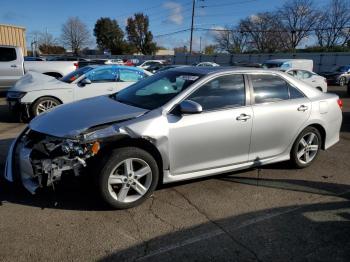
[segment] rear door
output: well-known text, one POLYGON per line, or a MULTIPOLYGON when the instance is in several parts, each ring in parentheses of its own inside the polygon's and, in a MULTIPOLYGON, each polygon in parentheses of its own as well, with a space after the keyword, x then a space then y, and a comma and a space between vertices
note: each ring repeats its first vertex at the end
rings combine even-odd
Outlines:
POLYGON ((272 74, 249 74, 251 86, 252 100, 252 106, 254 117, 252 131, 252 135, 249 159, 257 161, 261 159, 272 157, 282 154, 294 140, 300 129, 310 116, 311 108, 311 103, 307 97, 299 90, 293 86, 280 76, 272 74))
POLYGON ((116 88, 117 83, 118 73, 115 66, 105 66, 99 67, 90 71, 86 74, 86 78, 90 80, 91 84, 82 85, 79 83, 76 84, 75 89, 75 100, 85 99, 86 98, 109 94, 115 93, 117 90, 117 86, 116 88))
POLYGON ((8 88, 12 86, 19 78, 23 76, 23 57, 20 52, 16 53, 16 48, 12 47, 0 47, 0 89, 8 88))

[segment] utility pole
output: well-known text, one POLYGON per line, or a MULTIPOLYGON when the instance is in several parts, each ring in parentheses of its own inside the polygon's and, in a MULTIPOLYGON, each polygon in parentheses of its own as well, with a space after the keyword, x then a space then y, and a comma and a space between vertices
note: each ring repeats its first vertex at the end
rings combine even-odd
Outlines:
POLYGON ((191 0, 193 1, 192 8, 192 13, 191 26, 190 41, 190 54, 192 54, 192 47, 193 37, 194 21, 195 5, 196 0, 191 0))

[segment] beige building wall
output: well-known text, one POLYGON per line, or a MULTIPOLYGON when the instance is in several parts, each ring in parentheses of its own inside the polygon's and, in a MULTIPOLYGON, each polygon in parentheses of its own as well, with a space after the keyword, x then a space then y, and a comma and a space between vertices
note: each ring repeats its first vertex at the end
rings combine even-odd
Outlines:
POLYGON ((26 42, 26 38, 25 34, 26 30, 24 27, 22 27, 11 25, 0 24, 0 45, 6 45, 17 46, 22 47, 23 54, 26 56, 27 55, 26 42))

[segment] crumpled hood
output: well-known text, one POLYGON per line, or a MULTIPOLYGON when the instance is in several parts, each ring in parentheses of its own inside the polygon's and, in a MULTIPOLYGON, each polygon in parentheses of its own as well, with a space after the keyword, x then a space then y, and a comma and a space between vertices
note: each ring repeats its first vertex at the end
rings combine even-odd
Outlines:
POLYGON ((71 88, 71 85, 67 83, 60 81, 55 78, 54 77, 35 72, 31 71, 27 73, 17 81, 15 85, 9 90, 12 91, 18 91, 27 92, 39 90, 50 89, 67 88, 71 88))
POLYGON ((83 100, 58 106, 46 112, 41 114, 32 120, 29 125, 29 128, 38 132, 58 137, 63 137, 72 138, 80 134, 89 128, 107 123, 122 121, 140 116, 147 112, 148 110, 127 105, 116 101, 108 96, 100 96, 83 100))

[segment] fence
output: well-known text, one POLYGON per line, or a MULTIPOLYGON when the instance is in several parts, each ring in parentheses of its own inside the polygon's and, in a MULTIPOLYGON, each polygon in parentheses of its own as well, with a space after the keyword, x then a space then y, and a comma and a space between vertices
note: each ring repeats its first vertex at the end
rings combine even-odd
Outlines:
MULTIPOLYGON (((172 64, 182 64, 191 65, 195 63, 206 61, 215 62, 223 66, 228 66, 233 65, 237 62, 262 63, 267 60, 274 59, 309 59, 313 60, 314 64, 314 71, 317 72, 331 71, 334 67, 339 66, 350 64, 350 52, 339 52, 337 53, 285 53, 263 54, 233 54, 231 55, 227 54, 205 55, 195 55, 177 54, 174 56, 161 56, 143 55, 139 56, 129 55, 112 56, 112 58, 130 59, 135 58, 140 60, 161 59, 169 60, 172 64)), ((104 58, 101 56, 88 56, 88 58, 104 58)))

